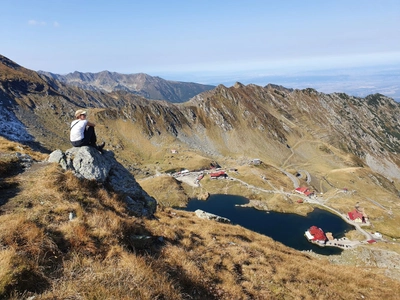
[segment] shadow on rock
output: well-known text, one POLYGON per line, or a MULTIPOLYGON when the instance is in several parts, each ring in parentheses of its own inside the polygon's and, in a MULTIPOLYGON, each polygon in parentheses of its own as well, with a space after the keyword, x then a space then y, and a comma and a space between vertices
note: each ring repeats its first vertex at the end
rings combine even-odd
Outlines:
POLYGON ((52 152, 49 156, 48 161, 58 163, 63 169, 72 171, 76 177, 84 179, 93 180, 103 184, 119 194, 123 195, 129 212, 133 215, 138 216, 151 217, 155 213, 157 204, 156 200, 147 194, 136 181, 133 175, 122 165, 116 160, 113 151, 106 151, 100 152, 93 147, 85 146, 83 147, 76 147, 69 149, 64 153, 59 149, 52 152))

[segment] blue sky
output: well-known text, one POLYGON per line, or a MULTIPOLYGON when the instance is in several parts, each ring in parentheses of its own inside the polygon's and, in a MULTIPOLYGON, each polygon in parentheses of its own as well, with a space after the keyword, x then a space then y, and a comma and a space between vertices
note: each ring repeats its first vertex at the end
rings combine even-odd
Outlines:
POLYGON ((64 74, 75 71, 88 72, 97 72, 105 70, 129 74, 143 72, 154 76, 169 77, 183 81, 192 78, 206 78, 244 74, 272 76, 331 69, 400 65, 400 0, 336 0, 332 1, 310 0, 288 0, 284 1, 254 0, 198 0, 98 1, 56 0, 1 0, 0 5, 0 30, 1 40, 0 53, 27 68, 64 74))

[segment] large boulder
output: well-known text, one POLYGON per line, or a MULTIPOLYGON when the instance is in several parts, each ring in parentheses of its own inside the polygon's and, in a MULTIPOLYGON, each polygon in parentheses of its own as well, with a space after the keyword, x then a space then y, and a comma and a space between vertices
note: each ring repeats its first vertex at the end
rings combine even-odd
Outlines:
POLYGON ((96 181, 108 185, 115 191, 124 195, 127 206, 131 213, 137 216, 151 216, 155 213, 157 204, 156 200, 147 194, 136 181, 133 175, 115 159, 113 151, 106 151, 100 152, 96 149, 88 146, 76 147, 69 149, 64 153, 58 149, 52 152, 49 156, 48 161, 58 163, 63 169, 72 171, 78 178, 83 178, 96 181))

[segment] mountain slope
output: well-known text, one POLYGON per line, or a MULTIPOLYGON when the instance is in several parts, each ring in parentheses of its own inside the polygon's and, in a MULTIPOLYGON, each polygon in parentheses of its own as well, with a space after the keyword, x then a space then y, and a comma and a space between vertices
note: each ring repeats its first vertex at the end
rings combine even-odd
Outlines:
POLYGON ((198 95, 189 102, 175 105, 170 103, 158 101, 149 101, 141 97, 125 92, 102 93, 71 88, 8 62, 2 64, 1 99, 2 107, 15 113, 17 117, 40 142, 50 144, 68 144, 68 125, 76 107, 93 107, 93 117, 106 127, 99 129, 112 145, 129 148, 130 135, 144 139, 147 146, 155 150, 154 145, 169 147, 171 142, 195 149, 207 155, 259 157, 266 162, 284 164, 283 159, 293 152, 292 146, 301 141, 309 141, 332 146, 350 157, 356 165, 366 165, 390 179, 400 179, 398 152, 400 148, 400 111, 399 104, 384 96, 377 94, 362 98, 353 97, 342 94, 323 94, 311 89, 291 91, 270 86, 264 87, 253 85, 244 86, 238 83, 229 89, 221 85, 215 89, 198 95), (107 124, 114 124, 112 129, 115 133, 111 134, 110 128, 107 124), (124 126, 118 127, 122 121, 124 126))
MULTIPOLYGON (((386 277, 373 268, 331 265, 325 258, 321 259, 311 253, 302 253, 284 246, 267 237, 238 226, 199 219, 192 213, 167 208, 157 211, 155 219, 143 219, 132 217, 118 195, 97 183, 76 178, 71 172, 65 172, 55 164, 34 163, 31 168, 15 176, 0 167, 0 176, 13 183, 14 194, 0 209, 0 297, 6 299, 38 298, 43 299, 109 299, 325 299, 347 299, 349 295, 364 299, 395 299, 400 291, 400 282, 386 277), (69 219, 70 211, 74 212, 75 218, 69 219)), ((16 149, 39 159, 41 155, 24 146, 0 138, 0 152, 14 157, 16 149)), ((0 166, 10 169, 19 164, 18 159, 5 163, 0 166)))
POLYGON ((105 71, 97 73, 83 73, 75 71, 66 75, 62 75, 54 74, 49 72, 39 71, 39 73, 69 85, 78 87, 84 89, 89 90, 109 92, 118 91, 125 91, 139 95, 149 99, 164 100, 177 103, 186 101, 200 93, 215 88, 215 86, 193 83, 165 80, 159 77, 153 77, 144 73, 132 74, 122 74, 114 72, 105 71))
MULTIPOLYGON (((311 89, 290 91, 282 91, 269 87, 265 88, 253 85, 245 86, 238 84, 231 88, 221 86, 207 94, 200 94, 191 101, 184 104, 187 118, 196 117, 192 119, 194 124, 207 124, 213 127, 213 131, 219 131, 224 143, 215 143, 227 145, 225 152, 235 152, 236 148, 240 147, 239 153, 251 149, 255 156, 267 156, 261 149, 274 145, 284 152, 291 151, 290 146, 302 140, 319 141, 335 147, 345 152, 365 160, 373 169, 383 171, 389 177, 400 179, 400 174, 397 170, 400 162, 397 154, 400 149, 400 104, 389 98, 378 94, 361 98, 351 97, 344 94, 333 94, 327 95, 311 89), (235 135, 233 140, 227 137, 235 135), (383 168, 377 168, 378 162, 383 168)), ((274 156, 275 149, 270 149, 268 156, 274 156)))
MULTIPOLYGON (((179 192, 178 205, 184 205, 188 198, 210 193, 238 194, 264 203, 269 210, 307 214, 315 204, 297 202, 298 198, 293 191, 297 184, 307 186, 316 192, 318 203, 345 215, 357 205, 364 208, 373 226, 366 230, 382 232, 386 242, 359 247, 349 254, 357 257, 343 263, 362 265, 359 260, 375 250, 400 252, 398 243, 400 216, 399 194, 400 184, 399 139, 400 106, 393 99, 377 94, 362 98, 352 97, 345 94, 324 94, 311 89, 293 90, 271 85, 265 86, 235 84, 229 88, 222 85, 197 95, 185 103, 174 104, 166 101, 152 100, 124 91, 104 92, 83 90, 26 69, 4 57, 0 57, 0 111, 2 119, 0 135, 32 144, 37 149, 48 152, 60 148, 64 150, 71 147, 68 139, 69 125, 77 108, 88 109, 88 119, 95 122, 99 140, 106 140, 106 149, 112 150, 120 162, 140 180, 145 180, 148 193, 161 190, 156 184, 164 184, 162 199, 171 199, 179 192), (212 164, 221 166, 237 180, 212 180, 205 177, 199 186, 182 183, 167 175, 178 170, 208 170, 212 164), (253 158, 260 158, 262 165, 249 164, 253 158)), ((85 287, 98 284, 104 294, 111 285, 113 291, 129 298, 136 289, 119 291, 118 274, 109 282, 87 277, 81 290, 75 279, 67 276, 62 292, 49 288, 50 279, 58 276, 62 267, 78 268, 81 275, 89 268, 97 274, 105 274, 101 262, 108 261, 107 274, 117 269, 130 270, 124 280, 135 278, 133 262, 149 272, 144 278, 158 278, 169 293, 164 295, 150 279, 150 288, 143 297, 185 298, 185 294, 227 300, 238 294, 240 299, 274 297, 296 297, 296 290, 305 298, 345 298, 345 293, 376 298, 378 294, 390 298, 387 286, 369 280, 374 275, 364 268, 340 268, 286 248, 271 240, 240 228, 204 223, 194 219, 191 214, 170 209, 174 201, 165 201, 157 217, 162 221, 137 220, 139 227, 124 218, 124 210, 108 192, 96 189, 93 194, 102 201, 99 205, 90 193, 91 186, 76 182, 70 174, 60 174, 58 170, 46 169, 50 177, 21 180, 21 193, 16 189, 9 198, 9 204, 18 211, 30 210, 32 195, 37 214, 22 215, 24 228, 36 228, 38 240, 25 237, 30 243, 16 244, 4 229, 7 247, 22 247, 21 251, 27 250, 24 245, 40 245, 45 232, 50 233, 51 240, 46 239, 45 245, 54 245, 56 256, 63 255, 67 265, 61 267, 54 258, 54 265, 41 265, 45 261, 28 259, 50 252, 39 247, 27 253, 24 272, 18 273, 12 267, 0 269, 10 275, 8 283, 19 282, 20 274, 29 274, 41 280, 47 297, 70 297, 71 289, 85 294, 85 287), (169 245, 161 250, 148 249, 152 254, 150 267, 135 253, 126 253, 124 247, 132 247, 119 234, 128 230, 140 235, 163 236, 169 245), (76 227, 66 221, 65 213, 71 205, 82 212, 83 223, 76 227), (34 220, 60 221, 55 230, 46 223, 36 227, 34 220), (111 216, 116 221, 108 225, 112 230, 97 226, 99 220, 107 220, 111 216), (42 207, 41 201, 47 198, 52 206, 59 197, 63 200, 56 206, 42 207), (58 178, 45 196, 43 187, 58 178), (66 245, 71 245, 77 256, 71 257, 66 245), (75 234, 82 234, 82 243, 74 238, 75 234), (28 194, 31 187, 37 187, 36 194, 28 194), (87 253, 93 254, 96 258, 85 259, 87 253), (345 281, 335 281, 341 273, 345 281), (199 279, 204 272, 208 276, 205 280, 199 279), (171 278, 178 278, 178 288, 171 278), (85 190, 84 195, 75 192, 85 190), (33 268, 32 262, 40 264, 33 268)), ((389 265, 383 265, 371 255, 365 266, 374 266, 374 273, 389 272, 389 265)), ((4 251, 2 259, 13 266, 18 252, 4 251)), ((10 213, 2 223, 8 229, 15 216, 10 213)), ((399 278, 398 270, 390 265, 394 278, 399 278)), ((7 146, 3 149, 18 150, 18 146, 7 146)), ((97 298, 96 294, 87 294, 89 298, 97 298)), ((358 236, 353 231, 348 236, 358 236)), ((340 263, 343 258, 333 258, 340 263)))

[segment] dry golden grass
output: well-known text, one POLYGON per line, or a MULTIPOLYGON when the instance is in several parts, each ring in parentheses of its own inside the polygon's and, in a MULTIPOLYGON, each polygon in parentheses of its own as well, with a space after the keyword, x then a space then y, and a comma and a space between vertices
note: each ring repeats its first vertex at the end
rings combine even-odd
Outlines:
MULTIPOLYGON (((130 216, 120 196, 110 192, 95 182, 77 179, 72 173, 63 171, 56 164, 42 164, 37 167, 18 176, 18 192, 1 207, 0 222, 0 298, 19 299, 35 296, 40 299, 346 299, 353 294, 355 298, 378 299, 394 299, 400 291, 400 283, 366 269, 332 265, 326 260, 320 260, 286 247, 264 236, 237 226, 198 219, 193 213, 166 208, 157 212, 155 219, 143 219, 130 216), (71 222, 67 216, 71 210, 77 215, 71 222), (146 242, 138 242, 137 236, 150 237, 146 242)), ((205 183, 216 189, 223 187, 229 193, 244 187, 234 182, 221 180, 213 181, 205 179, 205 183)), ((156 182, 163 188, 171 187, 171 182, 161 177, 156 182)))
POLYGON ((372 291, 370 288, 374 281, 366 275, 366 271, 347 267, 334 267, 323 261, 318 261, 283 246, 266 237, 246 230, 238 226, 219 224, 209 221, 194 219, 192 213, 178 212, 172 210, 168 213, 158 214, 159 221, 147 221, 156 233, 165 237, 171 243, 162 250, 163 257, 174 269, 178 278, 183 277, 197 287, 196 291, 204 287, 203 282, 208 286, 208 290, 218 299, 278 299, 282 298, 307 299, 347 299, 347 295, 356 295, 377 299, 381 296, 392 298, 389 285, 386 290, 372 291), (179 234, 173 228, 179 228, 179 234))
POLYGON ((323 197, 328 200, 327 204, 345 214, 350 211, 357 205, 364 210, 373 225, 373 230, 381 233, 390 237, 398 238, 400 233, 398 229, 398 225, 400 221, 400 207, 396 204, 398 202, 394 186, 391 182, 377 174, 374 174, 366 168, 344 168, 331 171, 326 177, 332 186, 329 192, 325 193, 323 197), (346 187, 348 192, 342 191, 346 187))
POLYGON ((146 168, 151 174, 155 174, 157 171, 162 172, 171 172, 183 169, 196 170, 208 168, 212 159, 205 157, 194 150, 189 149, 184 145, 175 139, 168 135, 164 135, 159 138, 154 135, 151 141, 134 122, 123 120, 109 120, 107 128, 102 125, 96 126, 96 130, 99 132, 99 136, 108 137, 106 149, 109 146, 115 147, 114 151, 119 159, 128 163, 140 165, 142 169, 146 168), (178 153, 171 153, 172 149, 178 150, 178 153), (114 128, 111 133, 109 128, 114 128))
POLYGON ((365 236, 360 232, 356 230, 351 230, 347 232, 346 231, 345 235, 349 240, 353 240, 362 241, 365 239, 365 236))
POLYGON ((0 289, 2 296, 23 295, 20 293, 43 293, 44 299, 75 297, 80 294, 85 299, 111 298, 120 299, 153 299, 163 294, 168 299, 174 299, 177 294, 171 284, 162 276, 149 271, 153 266, 141 267, 146 261, 132 253, 136 247, 129 239, 130 235, 138 235, 149 234, 140 219, 130 217, 117 195, 109 193, 100 186, 93 182, 77 180, 70 172, 64 172, 54 165, 47 165, 34 174, 24 175, 21 185, 22 192, 4 206, 5 213, 0 216, 0 244, 2 249, 1 268, 5 274, 2 278, 0 289), (69 222, 68 215, 70 211, 74 211, 77 217, 69 222), (14 249, 20 256, 12 256, 14 249), (124 283, 126 288, 120 289, 124 283), (37 283, 34 287, 33 278, 37 283), (163 280, 169 284, 162 284, 163 280), (138 289, 142 284, 146 286, 138 289))
POLYGON ((138 180, 138 182, 143 189, 150 195, 155 198, 160 205, 166 207, 185 207, 188 201, 188 197, 183 188, 181 183, 171 176, 156 176, 156 177, 143 180, 138 180))
POLYGON ((0 136, 0 178, 6 178, 16 174, 21 171, 21 167, 19 163, 19 160, 16 155, 16 152, 23 154, 29 155, 32 159, 36 161, 40 161, 44 159, 47 155, 34 151, 30 147, 14 142, 8 140, 0 136))
POLYGON ((29 147, 25 145, 16 142, 10 141, 0 136, 0 153, 12 153, 19 152, 23 154, 27 154, 31 156, 33 160, 39 161, 43 160, 47 155, 36 151, 34 151, 29 147))

